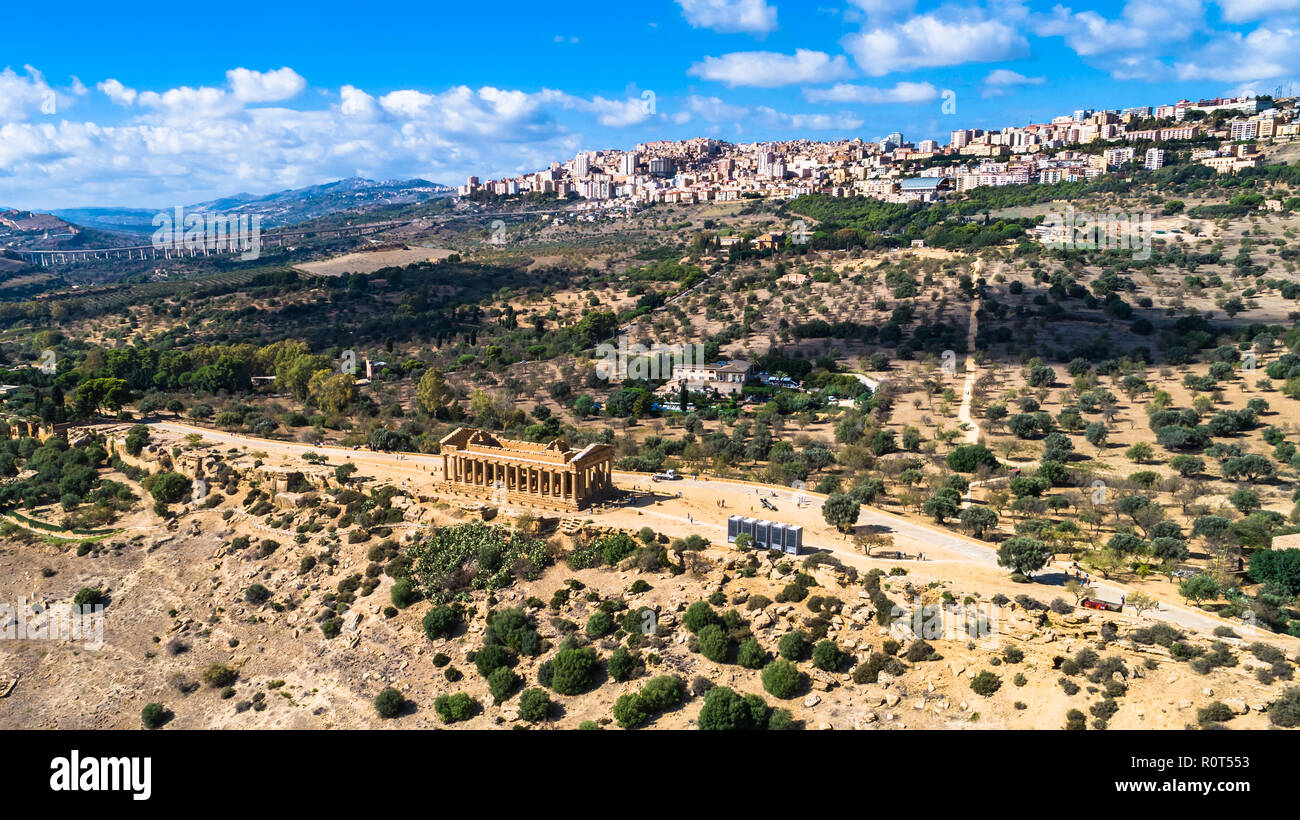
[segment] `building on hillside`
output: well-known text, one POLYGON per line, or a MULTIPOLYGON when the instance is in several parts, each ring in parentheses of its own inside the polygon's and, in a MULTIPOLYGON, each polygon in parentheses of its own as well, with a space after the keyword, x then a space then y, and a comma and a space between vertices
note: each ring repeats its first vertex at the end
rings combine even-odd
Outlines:
POLYGON ((741 392, 745 384, 755 373, 754 367, 751 362, 740 360, 733 360, 707 364, 674 364, 673 379, 679 384, 684 379, 689 390, 709 390, 722 394, 737 394, 741 392))

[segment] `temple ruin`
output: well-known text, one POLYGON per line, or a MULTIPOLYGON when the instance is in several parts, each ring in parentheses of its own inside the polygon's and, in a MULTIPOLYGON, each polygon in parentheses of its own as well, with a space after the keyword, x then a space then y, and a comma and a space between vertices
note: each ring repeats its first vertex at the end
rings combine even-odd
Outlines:
POLYGON ((450 492, 483 496, 499 504, 515 502, 580 510, 612 493, 613 448, 607 444, 591 444, 579 451, 572 449, 563 437, 544 444, 498 438, 486 431, 462 427, 441 439, 444 489, 450 492))

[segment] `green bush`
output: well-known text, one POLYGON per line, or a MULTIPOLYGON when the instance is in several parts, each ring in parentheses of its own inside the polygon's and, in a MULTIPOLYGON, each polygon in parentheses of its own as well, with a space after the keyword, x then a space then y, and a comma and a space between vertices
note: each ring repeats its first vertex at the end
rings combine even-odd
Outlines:
POLYGON ((82 587, 76 594, 73 599, 73 604, 80 606, 88 606, 93 607, 102 603, 103 597, 103 593, 99 588, 82 587))
POLYGON ((649 716, 649 711, 639 694, 629 693, 618 698, 613 707, 613 716, 619 726, 625 729, 637 728, 645 723, 649 716))
POLYGON ((454 694, 439 696, 434 703, 435 711, 443 722, 448 724, 467 720, 473 717, 478 711, 478 703, 463 691, 454 694))
POLYGON ((405 609, 417 600, 418 596, 409 578, 399 578, 393 585, 390 590, 390 600, 392 605, 400 609, 405 609))
POLYGON ((764 689, 773 696, 783 699, 788 699, 797 694, 802 684, 802 674, 792 662, 783 658, 779 658, 768 664, 761 673, 761 679, 764 689))
POLYGON ((490 692, 494 699, 494 704, 499 705, 505 701, 511 696, 522 681, 520 677, 511 669, 507 666, 500 666, 489 674, 487 678, 490 692))
POLYGON ((1269 705, 1267 712, 1272 723, 1283 728, 1292 728, 1300 726, 1300 687, 1292 687, 1287 689, 1281 697, 1269 705))
POLYGON ((202 678, 207 685, 214 688, 220 688, 232 685, 238 677, 238 673, 233 669, 224 665, 214 663, 207 667, 202 674, 202 678))
POLYGON ((778 652, 781 658, 791 661, 799 661, 803 659, 808 650, 808 639, 802 631, 794 630, 782 636, 778 643, 778 652))
POLYGON ((562 695, 577 695, 589 689, 594 684, 598 664, 595 650, 589 647, 574 647, 559 650, 551 662, 551 689, 562 695))
POLYGON ((1001 681, 999 677, 990 671, 985 670, 977 674, 975 678, 971 680, 970 686, 973 691, 980 695, 987 697, 998 691, 1001 685, 1001 681))
POLYGON ((827 640, 818 643, 813 650, 812 659, 815 667, 824 671, 833 672, 837 670, 844 660, 844 654, 833 641, 827 640))
POLYGON ((156 729, 165 724, 169 716, 168 710, 161 703, 151 702, 144 707, 141 714, 142 722, 145 728, 150 729, 156 729))
POLYGON ((528 722, 535 723, 545 720, 550 716, 554 705, 545 690, 538 688, 531 688, 522 693, 519 700, 518 709, 520 718, 528 722))
POLYGON ((493 644, 484 646, 474 654, 474 662, 479 675, 487 679, 497 669, 508 666, 510 659, 509 654, 504 647, 493 644))
POLYGON ((698 601, 690 605, 684 614, 682 623, 687 630, 694 633, 698 633, 700 629, 707 625, 719 623, 719 619, 715 611, 704 601, 698 601))
POLYGON ((1233 713, 1231 709, 1225 704, 1219 701, 1215 701, 1197 710, 1197 721, 1203 726, 1211 724, 1222 723, 1232 719, 1233 713))
POLYGON ((425 634, 430 640, 434 640, 447 637, 454 631, 460 619, 453 607, 445 606, 436 606, 429 610, 424 617, 422 623, 425 634))
POLYGON ((607 662, 607 670, 611 678, 620 682, 629 680, 634 676, 639 665, 639 657, 633 652, 623 646, 619 646, 611 654, 607 662))
POLYGON ((390 687, 381 691, 375 700, 375 707, 381 719, 390 719, 400 714, 406 705, 406 698, 397 690, 390 687))
POLYGON ((698 630, 699 651, 707 658, 718 663, 725 663, 729 652, 730 640, 723 628, 717 624, 709 624, 698 630))
POLYGON ((585 629, 587 636, 592 639, 598 639, 610 634, 615 631, 615 622, 613 616, 607 612, 603 611, 597 611, 588 618, 585 629))
POLYGON ((655 712, 660 712, 678 707, 686 700, 686 689, 684 681, 680 678, 670 675, 664 675, 653 678, 645 684, 640 694, 643 701, 649 709, 655 712))
POLYGON ((245 593, 245 600, 250 603, 257 605, 263 604, 272 597, 269 589, 260 583, 254 583, 248 587, 245 593))
POLYGON ((737 663, 745 668, 754 669, 760 669, 767 663, 767 654, 755 638, 751 637, 743 641, 739 646, 737 653, 737 663))

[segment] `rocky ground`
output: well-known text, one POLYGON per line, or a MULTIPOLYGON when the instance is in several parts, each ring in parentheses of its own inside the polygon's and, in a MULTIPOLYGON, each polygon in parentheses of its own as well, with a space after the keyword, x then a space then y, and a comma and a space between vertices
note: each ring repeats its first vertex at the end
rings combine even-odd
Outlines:
MULTIPOLYGON (((1000 608, 978 590, 898 575, 883 577, 880 588, 895 604, 940 603, 945 592, 991 617, 992 633, 974 638, 956 633, 927 640, 938 657, 914 662, 905 659, 913 640, 904 626, 883 627, 856 568, 826 564, 808 568, 816 582, 803 602, 776 602, 798 568, 778 556, 708 549, 675 555, 688 569, 682 574, 614 568, 572 570, 561 560, 536 579, 498 592, 496 606, 526 606, 551 649, 516 666, 527 687, 537 685, 537 669, 562 639, 555 617, 582 625, 607 597, 658 610, 659 634, 640 650, 647 663, 646 674, 622 684, 605 677, 593 691, 570 697, 551 694, 560 707, 546 727, 573 728, 588 720, 609 724, 613 702, 657 674, 679 674, 697 694, 712 683, 762 695, 770 705, 786 708, 809 728, 1062 728, 1070 709, 1086 712, 1116 692, 1111 728, 1182 728, 1197 723, 1197 710, 1217 700, 1230 708, 1230 728, 1268 727, 1266 708, 1291 682, 1259 683, 1256 669, 1272 666, 1255 658, 1242 639, 1188 636, 1185 642, 1212 651, 1212 640, 1222 640, 1235 663, 1200 674, 1161 645, 1141 645, 1125 637, 1150 621, 1100 612, 1043 613, 1012 601, 1000 608), (787 701, 764 692, 757 670, 712 662, 697 652, 680 618, 690 604, 720 594, 715 610, 738 609, 759 643, 775 657, 779 639, 794 628, 835 641, 848 656, 837 672, 818 671, 807 658, 799 663, 808 684, 787 701), (1057 665, 1087 648, 1122 661, 1124 671, 1101 677, 1087 668, 1067 676, 1057 665), (881 649, 893 649, 905 667, 869 683, 855 682, 854 669, 881 649), (534 604, 576 580, 584 589, 558 610, 534 604), (986 669, 1002 684, 989 697, 974 693, 970 682, 986 669), (634 596, 628 590, 637 579, 651 588, 634 596), (1018 663, 1005 660, 1008 647, 1024 652, 1018 663), (820 614, 808 606, 815 597, 828 602, 820 614), (1113 623, 1119 636, 1106 641, 1105 624, 1113 623), (760 595, 773 601, 750 611, 760 595), (1064 677, 1079 688, 1067 695, 1064 677)), ((337 567, 298 571, 302 556, 321 552, 320 535, 298 545, 292 536, 219 509, 186 514, 175 534, 162 531, 107 543, 86 555, 36 539, 0 547, 0 601, 65 602, 84 586, 99 586, 107 594, 105 645, 98 650, 58 641, 0 641, 0 693, 17 681, 0 702, 0 725, 16 728, 137 728, 144 704, 160 701, 174 714, 168 727, 441 728, 432 703, 441 694, 466 691, 485 708, 460 728, 519 726, 516 695, 498 707, 466 655, 481 647, 488 593, 475 592, 467 625, 451 638, 431 642, 419 623, 430 604, 421 602, 386 618, 392 579, 380 574, 378 586, 351 606, 340 635, 327 640, 313 617, 342 578, 366 571, 374 541, 336 546, 337 567), (372 703, 377 693, 390 685, 402 691, 414 706, 395 720, 380 720, 372 703), (229 696, 201 681, 204 669, 217 662, 239 671, 229 696), (244 591, 255 581, 272 590, 271 604, 247 604, 244 591), (465 677, 452 684, 432 660, 444 652, 465 677), (273 534, 282 546, 263 558, 255 544, 273 534), (250 534, 255 547, 232 551, 228 545, 237 534, 250 534)), ((703 701, 695 694, 682 707, 655 718, 652 728, 691 728, 703 701)), ((610 637, 592 642, 603 659, 619 644, 610 637)), ((573 545, 567 535, 550 538, 559 554, 573 545)), ((449 523, 466 514, 441 508, 439 522, 449 523)))

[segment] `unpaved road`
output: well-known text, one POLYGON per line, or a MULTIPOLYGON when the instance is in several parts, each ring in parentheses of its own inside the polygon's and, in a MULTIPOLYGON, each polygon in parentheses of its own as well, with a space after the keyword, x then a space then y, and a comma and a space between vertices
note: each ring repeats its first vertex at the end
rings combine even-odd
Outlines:
MULTIPOLYGON (((613 472, 620 488, 634 490, 632 501, 617 507, 583 511, 579 516, 614 526, 638 528, 649 518, 672 526, 657 528, 677 537, 704 530, 725 540, 727 516, 737 514, 804 525, 805 547, 828 550, 847 564, 862 568, 899 565, 899 560, 869 558, 823 522, 820 495, 783 487, 717 479, 687 477, 674 482, 652 483, 646 474, 613 472), (758 499, 767 498, 778 510, 767 510, 758 499)), ((904 561, 913 574, 943 576, 940 566, 978 576, 997 588, 1008 583, 992 545, 864 505, 857 523, 893 535, 895 548, 912 556, 924 553, 925 562, 904 561)), ((397 481, 431 480, 441 473, 441 456, 407 453, 389 453, 261 439, 176 422, 154 421, 149 425, 181 435, 200 433, 206 441, 260 451, 289 461, 313 450, 338 462, 350 461, 361 467, 375 467, 397 481)), ((1300 643, 1294 639, 1231 622, 1163 598, 1158 612, 1147 612, 1144 617, 1163 620, 1193 631, 1211 633, 1215 627, 1230 625, 1245 638, 1265 637, 1274 642, 1300 643)), ((1098 597, 1115 602, 1135 590, 1118 582, 1090 579, 1098 597)), ((1039 573, 1040 580, 1059 585, 1064 582, 1065 568, 1058 565, 1039 573)), ((1051 591, 1017 585, 1015 589, 1055 598, 1051 591)))

